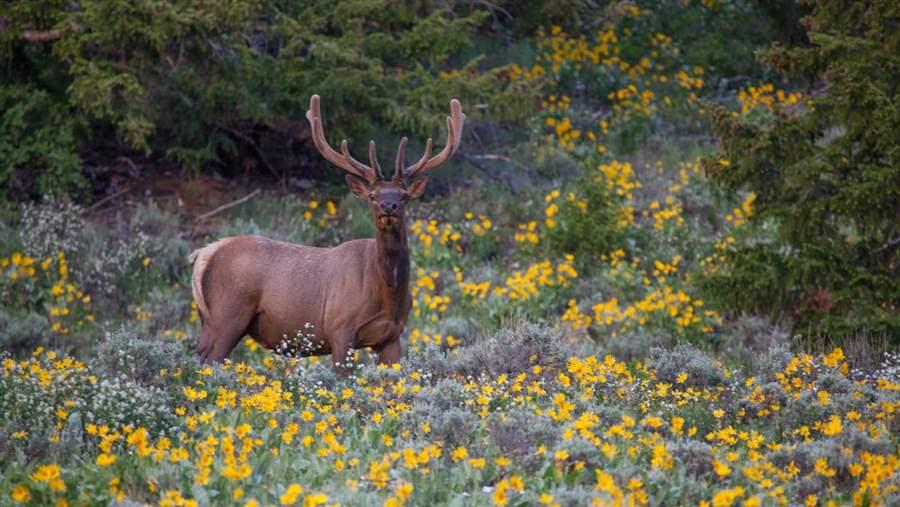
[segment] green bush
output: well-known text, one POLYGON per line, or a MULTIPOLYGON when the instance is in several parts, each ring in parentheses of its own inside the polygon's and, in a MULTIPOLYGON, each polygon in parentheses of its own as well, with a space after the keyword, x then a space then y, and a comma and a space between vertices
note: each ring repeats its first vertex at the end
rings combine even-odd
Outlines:
POLYGON ((0 85, 0 168, 0 189, 18 199, 35 197, 39 195, 66 193, 85 188, 85 181, 81 173, 81 161, 77 153, 76 135, 84 125, 79 115, 73 115, 71 108, 46 92, 27 85, 0 85))
POLYGON ((0 57, 9 64, 11 82, 23 84, 0 93, 0 104, 28 101, 5 115, 2 133, 17 128, 29 144, 16 150, 0 174, 1 183, 11 169, 31 164, 53 179, 48 182, 65 192, 78 175, 73 138, 74 118, 90 118, 94 130, 142 153, 164 153, 190 170, 210 161, 247 167, 246 158, 272 171, 272 155, 285 156, 285 144, 308 137, 304 116, 311 94, 323 94, 329 133, 334 136, 359 135, 387 127, 418 135, 432 135, 442 130, 450 96, 460 97, 470 118, 521 119, 533 109, 528 92, 504 79, 501 69, 479 69, 477 57, 468 62, 450 59, 472 45, 475 29, 488 15, 486 10, 400 2, 319 1, 283 4, 272 1, 241 0, 223 3, 87 0, 76 4, 45 0, 7 2, 0 10, 5 29, 0 36, 0 57), (39 31, 42 41, 25 32, 39 31))
POLYGON ((619 197, 607 191, 605 179, 596 171, 590 171, 577 179, 572 187, 572 191, 552 200, 548 207, 556 206, 559 214, 549 218, 555 226, 547 229, 547 238, 552 249, 559 254, 572 254, 579 266, 588 266, 595 262, 601 255, 619 248, 623 234, 623 229, 620 225, 623 203, 619 197))
POLYGON ((900 157, 898 100, 900 75, 900 35, 895 26, 900 8, 895 2, 854 3, 830 1, 817 3, 805 22, 812 44, 788 48, 777 45, 762 54, 764 61, 796 78, 827 83, 827 88, 808 93, 803 106, 773 105, 764 116, 736 115, 714 105, 714 127, 722 142, 722 154, 706 164, 714 179, 732 188, 747 188, 757 195, 754 222, 761 226, 773 221, 779 228, 772 242, 749 244, 730 255, 730 269, 712 281, 721 291, 741 287, 742 297, 724 301, 735 309, 764 308, 775 314, 784 313, 796 316, 796 329, 809 334, 850 333, 861 328, 900 336, 898 248, 900 244, 900 157), (730 164, 718 163, 724 157, 730 164))

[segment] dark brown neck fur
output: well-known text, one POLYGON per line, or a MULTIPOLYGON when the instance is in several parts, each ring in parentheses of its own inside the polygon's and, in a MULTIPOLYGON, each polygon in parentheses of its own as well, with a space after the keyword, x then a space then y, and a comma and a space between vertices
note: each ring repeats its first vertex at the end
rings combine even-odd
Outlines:
POLYGON ((376 222, 376 248, 377 256, 375 263, 381 279, 382 293, 384 297, 384 309, 391 315, 399 316, 399 312, 405 307, 404 301, 408 297, 410 264, 409 249, 405 224, 405 217, 401 214, 393 228, 387 228, 376 222))

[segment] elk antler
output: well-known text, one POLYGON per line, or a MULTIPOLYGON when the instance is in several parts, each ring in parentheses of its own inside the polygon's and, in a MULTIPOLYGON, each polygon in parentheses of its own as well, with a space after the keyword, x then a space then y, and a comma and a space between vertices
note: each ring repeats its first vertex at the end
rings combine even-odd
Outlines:
POLYGON ((462 112, 460 102, 456 99, 452 99, 450 103, 451 115, 447 117, 448 137, 447 144, 435 157, 430 158, 433 145, 432 138, 427 138, 425 152, 420 160, 414 164, 401 171, 404 161, 404 154, 406 143, 406 137, 402 140, 399 148, 394 179, 399 180, 410 180, 418 175, 429 171, 443 164, 455 153, 461 143, 462 133, 465 116, 462 112))
POLYGON ((320 111, 320 99, 319 95, 313 95, 310 100, 310 107, 306 114, 307 118, 311 125, 313 141, 320 154, 335 165, 349 172, 366 180, 370 185, 383 178, 380 166, 377 161, 376 152, 376 146, 374 141, 370 141, 369 148, 370 167, 356 160, 350 155, 346 139, 342 140, 339 154, 330 146, 325 138, 320 111))

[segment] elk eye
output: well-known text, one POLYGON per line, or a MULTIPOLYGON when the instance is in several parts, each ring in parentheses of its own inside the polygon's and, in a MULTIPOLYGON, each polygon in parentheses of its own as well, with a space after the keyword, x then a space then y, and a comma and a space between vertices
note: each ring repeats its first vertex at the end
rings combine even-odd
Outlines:
POLYGON ((369 199, 375 200, 375 196, 374 192, 370 192, 369 195, 369 199))

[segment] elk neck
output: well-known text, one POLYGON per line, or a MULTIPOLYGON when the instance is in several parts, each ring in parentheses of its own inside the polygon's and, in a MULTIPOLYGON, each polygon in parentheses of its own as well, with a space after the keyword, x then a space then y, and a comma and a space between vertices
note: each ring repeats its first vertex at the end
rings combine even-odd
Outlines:
POLYGON ((408 291, 410 264, 409 249, 405 221, 405 217, 402 213, 398 218, 398 222, 394 227, 388 228, 376 226, 376 267, 385 291, 394 304, 401 303, 408 291))

